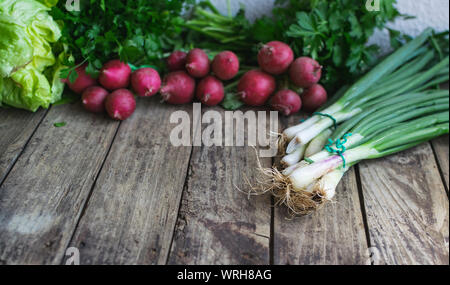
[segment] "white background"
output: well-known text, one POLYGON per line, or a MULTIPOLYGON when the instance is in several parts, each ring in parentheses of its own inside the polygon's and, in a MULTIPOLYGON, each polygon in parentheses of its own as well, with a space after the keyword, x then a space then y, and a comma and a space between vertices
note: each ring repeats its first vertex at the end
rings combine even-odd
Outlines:
MULTIPOLYGON (((449 30, 449 0, 397 0, 397 7, 401 13, 416 16, 416 19, 405 21, 397 21, 389 25, 390 26, 413 36, 419 34, 425 27, 432 27, 439 31, 449 30)), ((232 6, 232 11, 235 13, 239 8, 239 3, 245 4, 246 6, 247 17, 252 20, 263 14, 270 15, 273 6, 274 0, 231 0, 232 6)), ((375 42, 386 48, 389 44, 387 40, 387 32, 378 31, 370 42, 375 42)), ((225 0, 210 0, 225 14, 227 10, 225 0)), ((361 0, 361 5, 365 5, 366 0, 361 0)))

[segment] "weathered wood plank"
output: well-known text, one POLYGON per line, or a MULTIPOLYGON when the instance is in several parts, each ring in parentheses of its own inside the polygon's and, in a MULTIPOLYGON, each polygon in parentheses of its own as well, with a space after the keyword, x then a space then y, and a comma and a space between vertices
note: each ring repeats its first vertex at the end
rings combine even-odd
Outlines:
POLYGON ((52 107, 0 189, 0 257, 1 263, 12 264, 56 264, 60 263, 65 253, 66 247, 72 235, 81 212, 117 128, 118 124, 100 115, 93 115, 83 111, 81 106, 77 104, 52 107), (52 125, 57 122, 68 122, 65 127, 57 128, 52 125))
MULTIPOLYGON (((444 178, 447 188, 446 190, 449 191, 449 135, 446 135, 432 141, 432 144, 438 161, 439 167, 444 178)), ((441 88, 449 90, 449 82, 446 83, 441 85, 441 88)))
MULTIPOLYGON (((333 201, 317 212, 307 216, 292 218, 284 206, 275 209, 274 224, 274 264, 303 264, 307 265, 316 264, 366 264, 370 263, 366 236, 357 185, 355 170, 352 167, 344 177, 337 189, 337 194, 333 201)), ((293 116, 283 121, 285 127, 297 124, 300 120, 300 116, 293 116)))
POLYGON ((447 187, 447 192, 449 189, 449 136, 447 135, 436 139, 432 141, 432 143, 437 159, 439 165, 438 165, 442 173, 445 182, 447 187))
MULTIPOLYGON (((270 225, 271 215, 270 199, 269 195, 248 198, 248 196, 237 189, 248 192, 249 186, 245 181, 255 182, 257 175, 257 160, 255 150, 249 146, 244 147, 194 147, 186 185, 184 192, 169 261, 170 264, 269 264, 270 225)), ((264 167, 271 167, 272 158, 261 158, 261 162, 264 167)))
POLYGON ((42 109, 35 113, 29 112, 24 110, 0 108, 0 185, 24 148, 26 144, 47 112, 47 110, 42 110, 42 109))
POLYGON ((449 211, 448 200, 431 148, 429 144, 424 144, 416 148, 382 159, 360 163, 360 171, 365 203, 371 243, 379 257, 377 264, 449 264, 449 250, 448 246, 449 236, 449 211))
POLYGON ((275 209, 274 234, 274 263, 282 265, 288 264, 317 265, 355 265, 370 264, 369 254, 358 194, 355 172, 353 168, 344 176, 342 183, 338 186, 335 202, 327 205, 322 209, 315 213, 307 216, 291 218, 284 207, 275 209))
POLYGON ((80 222, 70 246, 80 248, 81 264, 162 264, 166 262, 175 224, 192 147, 173 147, 169 139, 169 135, 175 126, 168 121, 173 111, 182 110, 192 113, 192 106, 170 106, 159 103, 158 98, 150 100, 139 100, 136 112, 132 117, 122 123, 108 157, 100 174, 85 212, 80 222))

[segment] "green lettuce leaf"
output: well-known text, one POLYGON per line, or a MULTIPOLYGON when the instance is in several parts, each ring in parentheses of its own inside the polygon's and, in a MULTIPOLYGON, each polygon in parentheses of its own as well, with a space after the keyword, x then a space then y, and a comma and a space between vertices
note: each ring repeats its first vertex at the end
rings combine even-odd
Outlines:
POLYGON ((60 74, 62 70, 67 68, 68 67, 63 64, 66 53, 67 52, 62 52, 58 57, 55 64, 51 67, 48 68, 45 72, 45 74, 51 86, 51 102, 52 104, 60 100, 61 100, 62 95, 64 90, 65 84, 60 78, 60 74))
POLYGON ((0 88, 0 103, 19 108, 35 111, 40 107, 47 108, 53 103, 61 99, 64 86, 59 77, 60 70, 65 68, 62 63, 64 52, 60 53, 57 59, 54 55, 55 44, 61 36, 61 31, 58 25, 47 12, 57 1, 45 0, 3 0, 0 4, 0 47, 0 75, 1 79, 0 88))
POLYGON ((4 86, 3 79, 4 78, 0 77, 0 107, 2 107, 2 95, 4 86))
POLYGON ((0 39, 0 77, 5 77, 10 76, 12 72, 16 69, 26 65, 32 61, 33 57, 33 48, 31 40, 27 35, 24 27, 11 22, 11 18, 5 15, 0 15, 0 34, 2 35, 0 39))
POLYGON ((58 1, 59 0, 37 0, 42 3, 48 7, 52 7, 57 5, 58 1))
POLYGON ((39 71, 29 64, 27 67, 23 68, 16 72, 9 78, 4 79, 3 95, 2 99, 4 103, 13 107, 26 109, 31 111, 35 111, 40 107, 48 108, 51 101, 51 87, 46 77, 39 71))

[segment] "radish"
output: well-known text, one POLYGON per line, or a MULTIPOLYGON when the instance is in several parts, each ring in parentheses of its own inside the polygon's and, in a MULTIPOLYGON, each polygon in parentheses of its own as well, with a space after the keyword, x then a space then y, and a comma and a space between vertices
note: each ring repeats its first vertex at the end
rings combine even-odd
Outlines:
POLYGON ((201 101, 204 104, 208 106, 215 106, 219 104, 224 98, 224 87, 222 82, 212 76, 208 76, 200 81, 197 88, 196 95, 197 99, 201 101))
POLYGON ((110 117, 116 120, 124 120, 130 117, 134 112, 136 108, 136 102, 133 94, 129 90, 125 89, 118 89, 112 93, 106 98, 105 107, 110 117))
POLYGON ((132 73, 131 78, 131 84, 133 89, 137 94, 138 96, 145 97, 149 97, 155 95, 159 90, 161 86, 161 79, 159 73, 155 70, 151 68, 142 68, 132 73))
POLYGON ((207 54, 202 50, 200 49, 192 49, 188 54, 186 60, 186 69, 190 75, 194 77, 195 78, 202 78, 206 76, 210 71, 210 61, 207 54))
POLYGON ((167 59, 167 66, 169 70, 169 71, 173 72, 174 71, 178 71, 185 70, 187 53, 180 51, 174 51, 167 59))
POLYGON ((108 95, 108 91, 101 87, 97 86, 92 86, 94 87, 90 87, 83 92, 82 97, 82 103, 84 108, 88 111, 96 113, 100 113, 104 111, 105 111, 105 101, 108 95))
POLYGON ((85 70, 87 66, 87 64, 83 64, 75 69, 78 75, 75 81, 72 84, 69 79, 64 79, 63 82, 65 82, 72 91, 78 94, 80 94, 88 88, 97 85, 97 84, 96 80, 87 74, 85 70))
POLYGON ((251 70, 244 75, 239 82, 238 87, 238 91, 241 97, 241 100, 246 104, 250 106, 262 106, 267 101, 271 94, 275 91, 276 87, 276 82, 274 78, 270 75, 262 71, 258 70, 251 70))
POLYGON ((289 68, 294 59, 294 54, 291 48, 286 44, 282 42, 277 41, 273 41, 264 45, 260 50, 258 54, 258 63, 262 70, 268 73, 275 75, 279 75, 285 73, 289 68))
POLYGON ((190 103, 193 101, 195 90, 195 80, 191 77, 184 71, 178 71, 167 74, 164 80, 163 86, 161 89, 161 93, 163 100, 171 104, 185 104, 190 103))
POLYGON ((322 73, 322 66, 316 61, 311 58, 305 57, 300 57, 293 62, 290 68, 289 73, 291 81, 296 85, 303 88, 308 88, 320 81, 322 73))
POLYGON ((305 90, 305 91, 301 96, 304 108, 309 111, 314 111, 321 107, 321 106, 327 102, 327 93, 325 89, 320 85, 319 84, 315 84, 309 88, 305 90))
POLYGON ((216 76, 220 79, 225 81, 232 79, 236 76, 239 71, 240 65, 239 60, 235 53, 228 51, 224 51, 217 55, 214 59, 212 63, 212 70, 216 76))
POLYGON ((302 103, 301 99, 299 95, 293 91, 286 89, 278 92, 272 97, 270 101, 270 105, 276 110, 280 111, 281 112, 286 116, 296 113, 301 109, 302 103))
POLYGON ((130 81, 131 69, 128 64, 124 63, 119 60, 113 60, 106 63, 101 70, 100 74, 99 79, 100 84, 107 89, 112 91, 115 90, 128 87, 130 81))

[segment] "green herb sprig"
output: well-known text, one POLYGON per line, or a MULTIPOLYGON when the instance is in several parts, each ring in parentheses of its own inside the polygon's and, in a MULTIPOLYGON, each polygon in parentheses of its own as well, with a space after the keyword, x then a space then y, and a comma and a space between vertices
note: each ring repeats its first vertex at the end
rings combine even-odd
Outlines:
MULTIPOLYGON (((380 0, 380 11, 368 11, 365 6, 365 1, 357 0, 276 0, 272 16, 265 16, 258 19, 251 25, 245 18, 245 7, 241 6, 239 13, 234 17, 220 15, 209 1, 204 1, 195 11, 191 20, 184 25, 197 36, 196 42, 201 42, 204 46, 213 44, 226 45, 232 50, 239 53, 245 59, 247 64, 253 64, 256 59, 255 52, 260 44, 275 40, 286 42, 293 48, 296 56, 309 56, 319 61, 325 68, 324 76, 321 81, 330 92, 338 90, 341 86, 354 81, 366 72, 378 61, 380 50, 378 44, 367 45, 369 39, 374 33, 376 29, 385 29, 387 23, 401 17, 408 19, 409 17, 401 14, 395 7, 396 0, 380 0), (198 39, 199 34, 203 37, 198 39)), ((392 47, 397 48, 410 39, 396 30, 389 29, 392 47)))
POLYGON ((58 5, 52 9, 51 14, 55 20, 59 21, 63 27, 63 32, 62 42, 68 46, 73 58, 68 58, 66 64, 72 68, 65 71, 65 78, 69 77, 76 64, 84 61, 88 63, 86 70, 88 74, 96 76, 103 63, 109 60, 118 58, 124 62, 128 62, 136 65, 147 64, 162 66, 161 60, 171 51, 182 46, 184 42, 181 36, 182 30, 179 25, 185 21, 181 18, 183 11, 194 4, 195 0, 127 0, 123 1, 87 0, 82 0, 80 11, 67 11, 65 7, 65 1, 60 1, 58 5))

